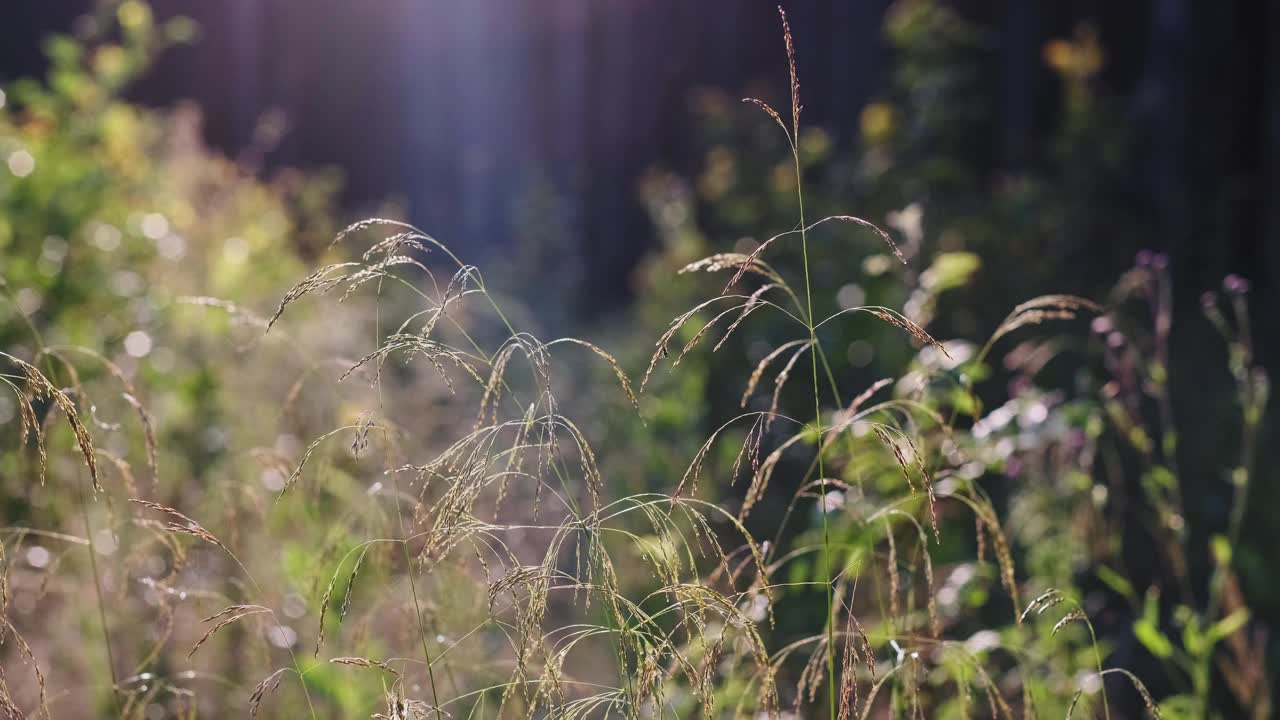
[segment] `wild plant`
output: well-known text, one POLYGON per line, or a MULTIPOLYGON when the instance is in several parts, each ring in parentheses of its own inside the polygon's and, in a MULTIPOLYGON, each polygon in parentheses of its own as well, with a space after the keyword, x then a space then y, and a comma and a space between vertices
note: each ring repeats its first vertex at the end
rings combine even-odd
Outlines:
MULTIPOLYGON (((683 275, 716 275, 716 292, 670 320, 635 385, 626 359, 585 338, 535 336, 475 267, 418 227, 394 219, 361 220, 339 233, 327 251, 334 260, 297 282, 268 314, 205 295, 181 299, 192 313, 231 318, 246 355, 274 369, 266 381, 241 379, 247 445, 231 468, 246 475, 201 493, 166 479, 163 434, 128 374, 95 350, 45 343, 33 326, 33 353, 0 355, 21 416, 22 442, 43 472, 57 414, 84 462, 78 531, 5 527, 0 545, 0 635, 31 668, 38 692, 14 691, 12 663, 0 675, 0 707, 9 715, 56 714, 58 688, 47 688, 40 650, 8 621, 10 558, 38 537, 88 555, 103 641, 105 688, 113 716, 140 717, 163 695, 176 714, 197 715, 201 701, 256 716, 311 717, 358 713, 381 718, 510 717, 925 717, 1113 714, 1106 678, 1127 678, 1151 716, 1173 715, 1131 671, 1112 665, 1088 599, 1068 586, 1072 577, 1028 522, 1046 495, 993 489, 995 475, 1013 476, 1039 459, 1066 483, 1094 472, 1102 430, 1095 426, 1067 452, 1048 420, 1053 398, 1032 389, 986 411, 978 387, 997 348, 1048 323, 1091 318, 1115 381, 1104 389, 1104 416, 1144 465, 1143 486, 1172 576, 1192 584, 1172 425, 1152 426, 1142 411, 1152 399, 1160 423, 1167 421, 1168 285, 1152 263, 1127 276, 1105 307, 1081 297, 1048 294, 1017 305, 981 346, 931 335, 928 306, 831 305, 814 267, 856 233, 868 236, 905 266, 918 258, 876 225, 853 215, 806 217, 799 72, 791 29, 780 13, 789 77, 789 113, 749 98, 783 133, 794 174, 795 223, 767 240, 689 262, 683 275), (663 382, 754 332, 765 318, 789 334, 759 333, 764 348, 745 364, 738 415, 718 419, 673 473, 622 491, 614 472, 638 459, 606 455, 617 431, 659 445, 647 426, 663 382), (895 329, 916 356, 904 375, 852 387, 831 359, 830 330, 859 316, 895 329), (111 435, 80 375, 81 365, 97 365, 133 416, 146 472, 140 479, 122 453, 93 442, 91 426, 111 435), (325 296, 331 309, 368 301, 364 346, 349 359, 325 343, 332 326, 297 319, 301 306, 325 296), (1152 304, 1153 341, 1111 340, 1120 307, 1135 296, 1152 304), (1014 447, 1007 429, 1024 412, 1046 426, 1028 447, 1014 447), (273 438, 252 415, 265 404, 285 431, 273 438), (104 538, 120 548, 107 573, 96 567, 104 538), (608 381, 616 406, 589 396, 596 375, 608 381), (130 592, 147 598, 146 614, 112 605, 130 592), (308 418, 333 416, 338 427, 318 429, 308 418), (144 623, 154 632, 143 640, 129 636, 144 623)), ((1135 636, 1187 677, 1196 706, 1207 708, 1216 662, 1234 693, 1256 700, 1265 685, 1245 658, 1258 647, 1241 632, 1248 618, 1229 560, 1239 535, 1268 387, 1254 360, 1240 280, 1205 309, 1228 343, 1245 431, 1228 534, 1215 542, 1211 586, 1175 612, 1183 647, 1165 635, 1156 593, 1147 593, 1135 636)), ((1026 342, 1005 355, 1005 366, 1033 376, 1058 348, 1026 342)), ((1080 524, 1116 522, 1106 512, 1080 512, 1080 524)), ((1136 604, 1122 573, 1109 583, 1136 604)))

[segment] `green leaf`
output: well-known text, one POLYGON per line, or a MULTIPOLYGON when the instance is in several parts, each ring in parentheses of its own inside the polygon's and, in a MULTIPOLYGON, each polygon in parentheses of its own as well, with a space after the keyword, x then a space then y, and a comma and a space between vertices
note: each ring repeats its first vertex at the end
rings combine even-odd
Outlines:
POLYGON ((1210 626, 1207 634, 1210 643, 1215 643, 1230 636, 1242 628, 1248 621, 1250 617, 1250 612, 1248 608, 1241 608, 1210 626))
POLYGON ((1169 658, 1173 652, 1172 641, 1153 624, 1144 619, 1135 623, 1133 627, 1134 635, 1142 644, 1145 648, 1158 658, 1165 659, 1169 658))
POLYGON ((1195 697, 1189 694, 1180 694, 1163 699, 1160 704, 1160 716, 1166 720, 1195 720, 1201 717, 1201 709, 1195 697))
POLYGON ((981 262, 978 256, 969 252, 949 252, 938 255, 930 267, 932 274, 932 284, 929 289, 937 293, 967 284, 972 275, 980 268, 981 262))
POLYGON ((1190 608, 1180 607, 1176 615, 1184 625, 1182 635, 1183 645, 1187 652, 1194 657, 1202 656, 1211 646, 1201 628, 1200 618, 1190 608))
POLYGON ((1101 565, 1097 568, 1096 573, 1099 579, 1112 590, 1123 596, 1132 603, 1136 603, 1137 599, 1136 592, 1132 585, 1127 579, 1107 565, 1101 565))
POLYGON ((1160 488, 1166 490, 1171 490, 1176 486, 1177 482, 1172 472, 1166 467, 1157 465, 1151 469, 1149 476, 1151 480, 1160 488))
POLYGON ((1225 567, 1230 565, 1232 556, 1232 548, 1226 537, 1221 535, 1215 535, 1211 538, 1210 545, 1211 551, 1216 564, 1221 567, 1225 567))
POLYGON ((1162 385, 1166 383, 1168 376, 1167 371, 1163 364, 1154 361, 1149 367, 1149 375, 1152 381, 1158 385, 1162 385))
POLYGON ((1173 653, 1173 646, 1171 640, 1158 628, 1159 616, 1158 592, 1154 587, 1147 591, 1145 598, 1142 618, 1134 624, 1133 631, 1136 638, 1156 657, 1164 659, 1169 658, 1173 653))

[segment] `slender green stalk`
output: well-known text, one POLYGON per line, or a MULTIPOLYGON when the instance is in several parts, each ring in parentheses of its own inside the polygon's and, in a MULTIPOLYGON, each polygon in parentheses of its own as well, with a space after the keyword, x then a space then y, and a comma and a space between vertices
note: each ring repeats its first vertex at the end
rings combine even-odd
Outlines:
POLYGON ((823 541, 823 568, 826 606, 827 662, 829 711, 832 718, 836 717, 836 699, 834 645, 833 590, 831 579, 831 553, 829 527, 826 509, 827 483, 823 460, 822 441, 823 436, 818 367, 819 347, 815 328, 810 267, 807 249, 807 228, 805 219, 802 184, 802 170, 799 155, 793 143, 792 150, 797 186, 798 207, 801 237, 806 307, 806 321, 809 333, 814 406, 817 455, 816 459, 821 493, 819 508, 822 519, 823 541))
MULTIPOLYGON (((408 550, 407 540, 403 540, 401 544, 408 569, 412 599, 428 675, 429 684, 432 694, 432 703, 438 720, 443 720, 443 715, 439 703, 431 656, 426 634, 426 630, 423 624, 423 618, 416 588, 415 578, 412 569, 413 560, 408 550)), ((403 520, 401 516, 401 529, 403 535, 403 520)))
MULTIPOLYGON (((409 552, 402 507, 398 504, 396 513, 401 539, 401 546, 406 564, 406 572, 408 576, 415 616, 427 671, 429 684, 432 695, 432 703, 438 720, 443 720, 433 669, 433 663, 430 651, 420 603, 416 588, 416 579, 413 567, 413 559, 409 552)), ((381 345, 381 300, 382 280, 380 279, 377 287, 379 300, 375 305, 375 345, 381 345)), ((398 473, 392 472, 393 488, 397 496, 401 493, 398 486, 398 473)), ((383 402, 381 379, 379 379, 377 389, 380 406, 383 402)))
POLYGON ((1100 689, 1104 711, 1104 716, 1105 720, 1110 720, 1109 703, 1105 686, 1105 675, 1097 638, 1094 628, 1090 619, 1081 609, 1080 611, 1084 618, 1084 621, 1090 635, 1092 649, 1096 668, 1102 685, 1100 689))
POLYGON ((91 571, 94 578, 94 586, 103 639, 107 658, 107 663, 112 684, 111 691, 111 699, 118 717, 121 713, 121 708, 118 697, 119 681, 115 670, 114 655, 105 608, 105 604, 97 561, 97 549, 87 507, 88 501, 83 487, 78 484, 77 489, 80 509, 85 527, 91 571))
MULTIPOLYGON (((812 281, 808 254, 807 231, 804 208, 802 167, 798 150, 800 106, 797 66, 793 39, 785 10, 779 5, 790 78, 791 128, 787 134, 794 165, 805 288, 805 322, 809 336, 816 439, 816 463, 819 476, 821 496, 819 503, 823 533, 823 566, 826 606, 826 651, 829 710, 831 719, 836 717, 836 701, 834 643, 833 589, 831 579, 831 556, 829 526, 826 509, 828 487, 823 460, 823 434, 818 373, 819 356, 822 352, 817 339, 812 297, 812 281)), ((768 105, 758 103, 783 129, 787 133, 786 123, 768 105)), ((831 378, 833 388, 835 392, 834 378, 831 378)))
MULTIPOLYGON (((1243 429, 1238 464, 1232 476, 1234 491, 1227 527, 1226 545, 1233 550, 1238 546, 1242 532, 1256 456, 1258 430, 1266 400, 1266 385, 1259 383, 1249 375, 1254 369, 1252 365, 1252 346, 1247 309, 1241 296, 1235 294, 1231 299, 1238 327, 1236 338, 1227 338, 1232 357, 1231 368, 1236 381, 1241 408, 1243 429)), ((1206 626, 1218 621, 1231 562, 1229 558, 1224 561, 1219 560, 1210 580, 1208 603, 1203 618, 1206 626)), ((1200 702, 1204 716, 1208 718, 1212 705, 1211 690, 1214 649, 1211 645, 1206 651, 1193 679, 1197 692, 1201 695, 1200 702)))

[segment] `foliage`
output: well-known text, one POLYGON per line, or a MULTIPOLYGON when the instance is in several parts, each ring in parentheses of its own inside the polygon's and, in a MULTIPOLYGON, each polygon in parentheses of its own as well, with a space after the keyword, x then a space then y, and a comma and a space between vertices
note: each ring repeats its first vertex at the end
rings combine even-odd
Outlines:
POLYGON ((799 71, 783 16, 791 85, 786 103, 737 105, 712 92, 696 99, 708 151, 695 181, 656 170, 643 188, 665 247, 638 272, 641 298, 631 314, 587 340, 557 335, 555 313, 535 315, 497 292, 507 281, 523 297, 560 291, 524 268, 553 251, 535 247, 490 276, 420 229, 394 219, 367 219, 332 233, 328 180, 288 174, 269 184, 199 146, 189 114, 146 111, 118 98, 124 84, 164 42, 191 34, 182 21, 157 29, 144 5, 130 0, 103 11, 89 37, 54 41, 50 82, 13 89, 0 113, 0 251, 4 251, 3 380, 12 397, 0 462, 4 495, 0 708, 20 716, 516 717, 1048 716, 1268 716, 1267 644, 1239 568, 1248 498, 1256 482, 1269 385, 1253 356, 1244 280, 1233 277, 1201 306, 1225 342, 1232 422, 1224 444, 1232 510, 1222 529, 1195 526, 1174 404, 1172 291, 1164 257, 1143 253, 1108 294, 1048 294, 1028 258, 1070 262, 1092 232, 1132 222, 1100 192, 1125 145, 1088 84, 1100 52, 1086 31, 1046 54, 1067 82, 1062 131, 1042 168, 993 189, 966 146, 984 110, 974 90, 983 34, 939 4, 902 2, 889 17, 901 73, 892 96, 866 109, 856 151, 801 121, 799 71), (844 214, 852 203, 889 227, 844 214))
MULTIPOLYGON (((1224 313, 1199 324, 1184 299, 1176 322, 1167 258, 1144 250, 1114 290, 1107 289, 1107 271, 1147 233, 1113 190, 1130 154, 1126 133, 1094 80, 1103 57, 1087 26, 1072 40, 1056 40, 1046 48, 1046 61, 1063 79, 1064 102, 1057 133, 1022 173, 992 172, 973 149, 988 115, 981 78, 985 47, 983 32, 940 3, 902 2, 891 11, 887 29, 897 51, 894 88, 863 112, 859 146, 843 152, 841 138, 814 127, 798 133, 806 206, 835 213, 850 205, 886 221, 908 263, 900 266, 872 232, 829 234, 828 257, 815 266, 815 304, 823 314, 862 304, 896 307, 937 336, 1005 335, 999 314, 1048 287, 1099 297, 1106 314, 1053 335, 1027 325, 1059 320, 1055 308, 1029 309, 1012 335, 984 348, 950 340, 951 360, 926 347, 913 361, 888 327, 868 320, 823 328, 833 375, 857 388, 873 387, 880 378, 907 376, 924 388, 898 381, 899 392, 930 402, 959 423, 948 436, 972 461, 962 466, 1002 510, 1023 586, 1071 589, 1103 623, 1104 647, 1169 698, 1166 715, 1190 707, 1189 717, 1206 716, 1211 694, 1232 711, 1266 717, 1271 687, 1264 623, 1233 635, 1233 648, 1218 651, 1199 634, 1208 623, 1243 623, 1249 603, 1222 550, 1210 554, 1210 535, 1250 556, 1262 546, 1242 532, 1247 492, 1229 488, 1243 453, 1255 454, 1266 401, 1265 376, 1248 349, 1245 282, 1228 279, 1224 313), (1218 484, 1168 470, 1178 456, 1225 480, 1218 484), (1179 444, 1188 423, 1204 423, 1226 430, 1207 443, 1199 430, 1179 444), (1215 335, 1226 336, 1234 380, 1214 374, 1224 366, 1215 335), (1232 586, 1234 617, 1209 598, 1232 586), (1172 661, 1174 641, 1165 635, 1195 649, 1198 658, 1172 661), (1180 558, 1153 569, 1148 547, 1180 558), (1234 402, 1204 402, 1205 386, 1210 385, 1234 402), (1204 514, 1213 503, 1242 515, 1204 514), (1063 276, 1059 268, 1079 266, 1090 271, 1063 276), (1123 370, 1126 400, 1115 401, 1123 370)), ((671 316, 682 304, 657 291, 671 271, 718 246, 748 254, 795 209, 792 160, 771 116, 743 113, 722 93, 707 90, 692 97, 705 151, 700 171, 689 183, 672 173, 654 173, 646 193, 668 250, 641 275, 646 314, 671 316)), ((748 358, 741 370, 717 364, 714 377, 743 384, 757 361, 778 345, 780 321, 763 312, 753 316, 755 332, 728 339, 716 352, 748 358)), ((1000 591, 978 586, 950 632, 979 638, 996 625, 1000 591)), ((730 416, 740 399, 710 387, 703 397, 711 417, 730 416)), ((1051 664, 1036 678, 1062 689, 1076 682, 1071 664, 1051 664)), ((769 251, 775 268, 802 264, 799 247, 775 244, 769 251)), ((1252 577, 1253 598, 1265 600, 1271 579, 1263 571, 1252 577)), ((983 579, 981 566, 960 564, 959 577, 983 579)), ((684 363, 697 372, 703 357, 694 352, 684 363)), ((802 483, 794 479, 778 497, 780 503, 802 483)), ((1255 496, 1269 485, 1250 481, 1255 496)))

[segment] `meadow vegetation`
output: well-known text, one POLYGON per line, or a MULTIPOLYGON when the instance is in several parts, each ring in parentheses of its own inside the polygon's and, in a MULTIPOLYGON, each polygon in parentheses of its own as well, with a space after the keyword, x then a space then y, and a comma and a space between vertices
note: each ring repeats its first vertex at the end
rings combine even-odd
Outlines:
MULTIPOLYGON (((1094 190, 1079 178, 1049 173, 997 198, 974 191, 954 124, 972 75, 962 58, 976 31, 934 2, 901 2, 888 21, 904 78, 863 116, 860 151, 848 158, 825 131, 804 126, 801 75, 784 13, 779 46, 790 82, 780 101, 732 102, 710 90, 694 98, 707 155, 697 178, 655 168, 642 189, 663 246, 637 271, 635 308, 571 336, 502 290, 546 282, 469 265, 465 252, 394 216, 335 224, 332 178, 286 172, 268 179, 201 146, 195 112, 143 110, 119 95, 165 44, 191 38, 184 21, 158 25, 145 4, 132 0, 106 7, 79 37, 52 39, 50 79, 7 89, 0 123, 0 384, 0 709, 9 717, 748 718, 1270 717, 1269 642, 1250 604, 1245 526, 1266 419, 1269 380, 1254 358, 1245 279, 1233 276, 1199 302, 1232 395, 1221 404, 1226 432, 1211 470, 1228 482, 1226 523, 1205 522, 1187 497, 1171 374, 1175 302, 1165 257, 1143 252, 1107 293, 1089 298, 1007 270, 1073 232, 1094 190), (909 93, 924 73, 934 81, 927 100, 909 93), (942 148, 922 168, 916 143, 942 148), (1030 226, 1027 209, 1062 224, 1030 226), (1008 274, 1002 293, 981 285, 1008 274)), ((1104 114, 1081 86, 1096 48, 1086 32, 1055 50, 1068 95, 1061 152, 1078 154, 1111 134, 1104 114)))

